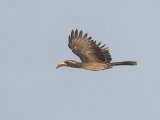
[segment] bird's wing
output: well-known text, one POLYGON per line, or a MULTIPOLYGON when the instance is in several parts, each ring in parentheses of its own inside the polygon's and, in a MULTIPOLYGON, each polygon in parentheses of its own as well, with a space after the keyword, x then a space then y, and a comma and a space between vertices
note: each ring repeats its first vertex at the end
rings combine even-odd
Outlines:
POLYGON ((105 62, 109 63, 111 60, 112 59, 110 54, 108 48, 104 48, 105 45, 100 45, 101 43, 96 44, 96 41, 93 41, 91 37, 87 37, 88 34, 83 35, 83 32, 82 31, 78 32, 78 30, 74 31, 72 29, 71 35, 69 35, 69 43, 68 45, 69 47, 73 52, 75 54, 80 58, 82 62, 96 62, 94 61, 101 62, 105 62))

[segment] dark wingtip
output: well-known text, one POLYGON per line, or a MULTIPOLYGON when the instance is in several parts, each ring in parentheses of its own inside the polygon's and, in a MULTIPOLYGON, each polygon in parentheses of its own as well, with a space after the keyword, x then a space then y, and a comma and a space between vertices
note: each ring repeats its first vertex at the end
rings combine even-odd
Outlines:
POLYGON ((79 38, 82 38, 83 34, 82 29, 79 33, 79 38))
POLYGON ((72 30, 71 33, 71 38, 74 38, 74 30, 72 30))
POLYGON ((75 37, 78 37, 78 29, 76 29, 75 32, 75 37))
POLYGON ((86 32, 85 35, 84 34, 83 38, 86 39, 88 35, 86 32))

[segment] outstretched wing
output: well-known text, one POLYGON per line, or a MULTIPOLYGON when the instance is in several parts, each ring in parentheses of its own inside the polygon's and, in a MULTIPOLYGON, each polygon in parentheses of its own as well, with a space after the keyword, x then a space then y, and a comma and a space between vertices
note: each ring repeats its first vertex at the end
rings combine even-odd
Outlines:
POLYGON ((82 31, 78 32, 77 28, 76 31, 73 31, 73 29, 70 36, 69 34, 69 43, 68 45, 69 47, 73 52, 75 54, 80 58, 82 62, 96 62, 94 61, 101 62, 105 62, 110 63, 110 62, 112 59, 110 54, 108 48, 104 48, 105 45, 100 46, 101 42, 97 44, 96 45, 96 41, 93 41, 91 37, 87 37, 88 34, 83 35, 83 32, 82 31))

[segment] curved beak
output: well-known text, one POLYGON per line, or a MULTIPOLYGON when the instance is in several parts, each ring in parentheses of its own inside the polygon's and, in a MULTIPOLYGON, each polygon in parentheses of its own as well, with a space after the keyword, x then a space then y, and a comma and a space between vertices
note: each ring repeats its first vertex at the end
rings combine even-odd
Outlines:
POLYGON ((62 62, 58 64, 56 68, 56 69, 63 66, 67 66, 67 64, 63 62, 62 62))

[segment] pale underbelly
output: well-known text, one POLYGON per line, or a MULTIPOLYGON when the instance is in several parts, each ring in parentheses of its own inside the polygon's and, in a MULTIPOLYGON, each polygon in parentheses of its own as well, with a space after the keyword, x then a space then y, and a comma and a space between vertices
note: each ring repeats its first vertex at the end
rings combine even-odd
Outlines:
POLYGON ((109 64, 105 63, 106 64, 102 63, 88 63, 88 64, 83 66, 83 70, 84 69, 95 71, 98 71, 107 69, 111 68, 111 65, 108 63, 109 64))

